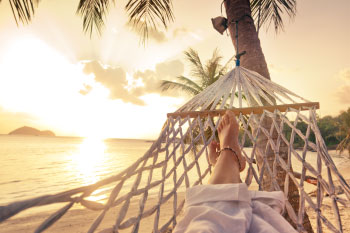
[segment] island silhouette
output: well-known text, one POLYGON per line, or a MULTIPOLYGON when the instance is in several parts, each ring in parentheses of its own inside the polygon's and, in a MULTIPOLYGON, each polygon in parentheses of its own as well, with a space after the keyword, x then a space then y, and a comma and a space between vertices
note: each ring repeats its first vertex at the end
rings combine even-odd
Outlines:
POLYGON ((47 130, 41 131, 32 127, 24 126, 10 132, 9 135, 24 135, 41 136, 56 136, 53 131, 47 130))

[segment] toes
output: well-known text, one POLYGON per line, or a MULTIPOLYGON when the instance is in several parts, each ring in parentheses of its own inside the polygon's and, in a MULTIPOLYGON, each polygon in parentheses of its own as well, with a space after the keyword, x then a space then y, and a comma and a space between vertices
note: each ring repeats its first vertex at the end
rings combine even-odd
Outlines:
POLYGON ((209 144, 208 149, 209 147, 209 163, 214 166, 216 163, 216 161, 218 157, 217 151, 218 145, 218 143, 214 141, 213 141, 209 144))
POLYGON ((216 152, 216 145, 215 141, 212 141, 209 145, 209 152, 213 152, 212 151, 216 152))
POLYGON ((229 123, 229 119, 227 114, 225 114, 224 117, 224 125, 230 124, 229 123))
POLYGON ((227 115, 230 122, 230 123, 234 123, 237 122, 236 119, 235 114, 231 111, 227 111, 226 114, 227 115))
POLYGON ((242 156, 239 161, 241 169, 240 170, 241 173, 245 168, 246 166, 246 159, 242 156))
POLYGON ((232 124, 235 128, 239 126, 239 125, 236 118, 235 114, 231 111, 227 111, 226 114, 228 115, 230 124, 232 124))
POLYGON ((218 130, 219 134, 222 129, 224 120, 224 117, 222 117, 219 123, 218 130))
POLYGON ((228 115, 230 119, 231 119, 235 118, 235 114, 231 111, 226 111, 226 115, 228 115))

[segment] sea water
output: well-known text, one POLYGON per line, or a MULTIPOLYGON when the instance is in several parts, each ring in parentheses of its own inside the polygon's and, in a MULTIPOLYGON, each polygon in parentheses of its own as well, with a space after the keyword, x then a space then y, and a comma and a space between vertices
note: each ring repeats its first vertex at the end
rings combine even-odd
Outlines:
MULTIPOLYGON (((75 188, 95 183, 100 180, 119 173, 129 166, 144 154, 152 145, 152 141, 142 140, 114 139, 109 139, 66 137, 43 137, 11 135, 0 135, 0 206, 12 202, 31 198, 48 194, 53 194, 75 188)), ((108 190, 103 189, 93 194, 93 199, 98 201, 107 198, 108 190)), ((349 161, 347 157, 337 156, 334 151, 331 154, 336 165, 340 165, 344 162, 349 161)), ((314 167, 316 164, 317 153, 308 151, 307 159, 314 167)), ((128 181, 122 188, 129 191, 133 181, 128 181)), ((165 189, 172 189, 173 181, 165 183, 165 189)), ((200 167, 207 167, 207 160, 202 158, 200 167)), ((157 179, 161 178, 160 171, 156 171, 154 175, 157 179)), ((179 167, 177 172, 179 177, 183 172, 183 168, 179 167)), ((248 156, 251 154, 251 148, 244 148, 248 156)), ((300 171, 301 167, 294 166, 294 160, 293 165, 294 170, 300 171)), ((190 179, 195 177, 196 169, 192 169, 194 175, 190 175, 190 179)), ((157 195, 156 190, 149 194, 157 195)), ((245 177, 245 171, 240 177, 245 177)))
POLYGON ((103 140, 101 139, 68 137, 43 137, 11 135, 0 135, 0 205, 11 202, 48 194, 53 194, 86 185, 92 184, 104 178, 117 174, 134 162, 147 151, 153 142, 144 140, 110 139, 103 140))

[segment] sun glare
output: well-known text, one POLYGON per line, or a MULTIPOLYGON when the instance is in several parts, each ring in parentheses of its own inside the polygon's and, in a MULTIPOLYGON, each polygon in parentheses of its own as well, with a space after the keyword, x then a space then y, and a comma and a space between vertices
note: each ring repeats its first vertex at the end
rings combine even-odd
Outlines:
POLYGON ((0 55, 0 106, 8 111, 17 112, 23 112, 31 115, 40 120, 39 124, 54 126, 53 130, 57 129, 61 129, 80 136, 86 136, 97 135, 101 138, 103 133, 98 127, 93 133, 92 127, 100 118, 99 116, 101 109, 105 107, 105 103, 108 98, 108 90, 94 81, 94 77, 83 72, 83 64, 79 63, 74 64, 70 62, 61 54, 36 37, 32 36, 28 36, 13 41, 8 47, 7 51, 0 55), (87 85, 94 87, 88 94, 84 96, 79 92, 87 85))
POLYGON ((73 163, 73 168, 76 172, 76 174, 84 185, 88 185, 96 182, 100 180, 99 173, 101 170, 105 160, 107 159, 105 154, 106 146, 103 139, 93 138, 85 138, 79 147, 77 152, 73 154, 71 158, 73 163))
MULTIPOLYGON (((166 119, 166 112, 174 111, 181 100, 177 98, 170 98, 162 97, 158 94, 150 94, 139 97, 146 103, 142 106, 126 103, 119 99, 111 99, 109 89, 96 81, 93 74, 88 75, 83 72, 84 66, 82 62, 72 63, 67 58, 43 41, 33 36, 24 36, 19 39, 15 39, 7 46, 7 50, 0 55, 0 107, 6 111, 24 113, 32 117, 32 123, 54 131, 59 135, 68 135, 99 138, 152 138, 157 136, 162 124, 166 119)), ((143 86, 142 80, 133 80, 132 74, 127 73, 129 85, 134 87, 143 86)))
POLYGON ((15 40, 8 46, 8 50, 0 57, 1 77, 0 81, 1 87, 0 100, 3 107, 15 111, 19 111, 33 113, 40 116, 51 112, 49 111, 63 103, 68 99, 72 99, 72 94, 76 93, 77 98, 78 92, 82 85, 81 80, 79 80, 79 67, 72 64, 62 55, 37 38, 28 36, 15 40))

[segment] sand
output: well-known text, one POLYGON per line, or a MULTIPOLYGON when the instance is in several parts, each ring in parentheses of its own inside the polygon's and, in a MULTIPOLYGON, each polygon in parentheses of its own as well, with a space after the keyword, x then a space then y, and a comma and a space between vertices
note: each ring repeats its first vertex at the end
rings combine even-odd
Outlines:
MULTIPOLYGON (((71 209, 60 219, 53 225, 44 232, 61 233, 83 233, 87 232, 93 222, 97 217, 101 211, 94 211, 86 209, 71 209)), ((39 225, 55 211, 45 211, 40 213, 30 214, 25 214, 25 216, 16 216, 0 224, 0 232, 3 233, 14 233, 12 232, 21 233, 34 232, 39 225)), ((98 232, 107 228, 111 228, 115 223, 117 214, 119 213, 120 206, 113 208, 108 211, 99 227, 95 232, 98 232)), ((172 199, 162 205, 160 213, 159 226, 163 226, 173 215, 173 205, 172 199)), ((142 220, 141 223, 139 232, 152 232, 154 220, 154 214, 142 220)), ((139 215, 138 214, 138 201, 133 201, 130 205, 130 207, 125 219, 139 215)), ((146 210, 157 203, 155 198, 149 198, 146 210)), ((179 200, 183 200, 184 196, 184 193, 178 193, 179 200)), ((119 232, 130 232, 132 228, 131 227, 119 232)))
MULTIPOLYGON (((87 232, 89 228, 100 212, 84 209, 78 209, 76 208, 69 211, 57 222, 45 232, 59 233, 63 232, 70 233, 70 232, 74 233, 87 232)), ((25 213, 14 217, 0 224, 0 233, 6 233, 15 232, 20 233, 33 232, 53 211, 46 211, 34 214, 30 214, 31 210, 27 210, 25 213)), ((110 209, 96 232, 113 226, 115 222, 120 206, 110 209)), ((333 211, 331 199, 329 197, 325 197, 323 202, 322 213, 332 224, 336 226, 335 216, 333 211)), ((160 227, 169 220, 173 214, 173 204, 171 199, 161 207, 160 218, 160 227)), ((338 206, 342 220, 343 232, 350 232, 350 208, 339 204, 338 206)), ((139 232, 152 232, 154 220, 154 214, 141 222, 140 228, 139 232)), ((344 178, 349 181, 350 179, 350 161, 342 165, 339 169, 344 178)), ((138 212, 138 201, 136 200, 131 203, 129 210, 125 219, 133 216, 137 216, 138 212)), ((305 208, 310 218, 313 228, 316 229, 316 215, 310 206, 305 208)), ((156 199, 150 197, 146 206, 147 209, 156 204, 156 199)), ((184 193, 178 193, 178 204, 184 197, 184 193)), ((323 228, 323 232, 331 232, 325 225, 323 228)), ((343 194, 338 196, 346 200, 346 196, 343 194)), ((130 232, 131 228, 127 229, 119 232, 130 232)), ((313 198, 315 204, 317 198, 313 198)))
MULTIPOLYGON (((335 226, 338 227, 337 224, 336 217, 333 210, 332 205, 331 199, 329 197, 325 197, 321 210, 322 214, 335 226)), ((350 208, 344 206, 340 204, 338 204, 339 212, 341 217, 343 229, 343 232, 350 232, 350 208)), ((310 221, 315 233, 317 228, 316 223, 316 218, 317 218, 316 214, 311 207, 306 207, 306 210, 309 216, 310 221)), ((322 228, 323 232, 334 232, 329 229, 323 224, 322 223, 322 228)), ((338 196, 342 198, 346 199, 345 195, 343 194, 338 196)), ((316 198, 313 198, 313 200, 316 204, 316 198)))

